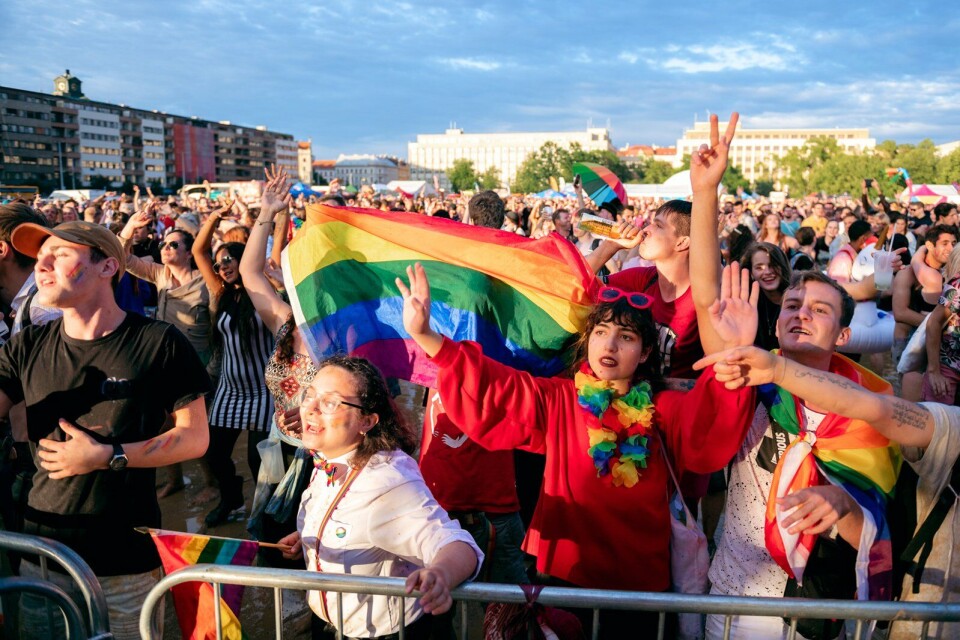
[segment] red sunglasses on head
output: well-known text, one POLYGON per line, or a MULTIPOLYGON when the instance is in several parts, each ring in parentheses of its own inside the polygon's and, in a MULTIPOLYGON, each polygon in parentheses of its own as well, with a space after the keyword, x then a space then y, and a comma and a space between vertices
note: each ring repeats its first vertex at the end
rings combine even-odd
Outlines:
POLYGON ((598 294, 598 302, 611 303, 618 301, 622 298, 626 298, 627 302, 633 307, 640 310, 647 309, 652 305, 652 299, 644 294, 637 292, 627 292, 612 286, 606 286, 601 288, 598 294))

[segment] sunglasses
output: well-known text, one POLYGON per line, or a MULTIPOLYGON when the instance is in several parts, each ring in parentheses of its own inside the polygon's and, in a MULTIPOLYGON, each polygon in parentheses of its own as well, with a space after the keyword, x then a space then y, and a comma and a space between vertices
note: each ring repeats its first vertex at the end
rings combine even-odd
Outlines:
POLYGON ((626 292, 613 286, 606 286, 601 288, 598 294, 598 302, 611 303, 618 301, 622 298, 626 298, 627 302, 633 307, 640 310, 647 309, 652 305, 652 299, 644 294, 637 292, 626 292))
POLYGON ((219 272, 223 266, 227 266, 237 261, 234 257, 228 255, 223 258, 218 262, 213 264, 213 268, 215 272, 219 272))
POLYGON ((172 249, 176 250, 180 248, 181 244, 179 241, 166 241, 159 243, 158 247, 162 250, 164 248, 168 246, 172 249))

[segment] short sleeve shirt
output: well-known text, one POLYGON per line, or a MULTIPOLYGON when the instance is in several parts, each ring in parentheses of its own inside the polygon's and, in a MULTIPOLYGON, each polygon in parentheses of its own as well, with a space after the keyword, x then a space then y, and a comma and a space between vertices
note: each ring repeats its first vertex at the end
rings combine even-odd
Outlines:
POLYGON ((102 444, 142 442, 158 435, 168 415, 207 393, 211 384, 205 370, 186 338, 171 325, 128 313, 122 323, 108 335, 92 340, 78 340, 65 335, 62 318, 44 325, 25 328, 0 349, 0 389, 14 402, 25 401, 29 438, 37 470, 28 500, 25 532, 54 538, 76 550, 98 575, 122 575, 153 570, 160 562, 150 538, 133 531, 134 526, 160 526, 159 509, 155 492, 155 470, 142 468, 118 471, 102 470, 58 480, 51 479, 36 454, 39 439, 66 440, 58 420, 64 419, 84 430, 102 444))

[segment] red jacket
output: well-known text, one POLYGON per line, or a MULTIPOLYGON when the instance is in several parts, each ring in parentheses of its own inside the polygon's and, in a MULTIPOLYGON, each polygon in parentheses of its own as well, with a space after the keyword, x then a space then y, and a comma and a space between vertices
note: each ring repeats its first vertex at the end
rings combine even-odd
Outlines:
MULTIPOLYGON (((523 549, 537 557, 537 570, 582 587, 665 592, 670 586, 669 552, 670 530, 667 500, 673 490, 656 438, 647 443, 651 452, 638 484, 631 488, 613 486, 608 479, 599 479, 588 449, 587 426, 597 427, 597 420, 580 408, 573 380, 560 378, 537 378, 485 358, 478 343, 445 341, 433 361, 439 366, 439 390, 447 415, 473 439, 488 449, 522 448, 547 454, 545 479, 523 549)), ((656 425, 679 470, 707 473, 723 468, 738 449, 756 407, 753 388, 729 391, 714 380, 712 369, 704 373, 690 392, 664 391, 655 395, 656 425)))

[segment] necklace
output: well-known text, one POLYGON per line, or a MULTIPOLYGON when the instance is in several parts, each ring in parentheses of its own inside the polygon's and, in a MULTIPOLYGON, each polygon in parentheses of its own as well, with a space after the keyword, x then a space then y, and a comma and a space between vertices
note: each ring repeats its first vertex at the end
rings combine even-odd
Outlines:
POLYGON ((595 376, 586 361, 574 378, 581 409, 599 422, 599 428, 588 427, 589 446, 587 452, 593 461, 599 478, 609 478, 614 486, 632 487, 639 481, 640 469, 646 468, 649 454, 648 439, 655 411, 650 385, 645 381, 634 386, 625 395, 617 397, 610 381, 602 381, 595 376))

